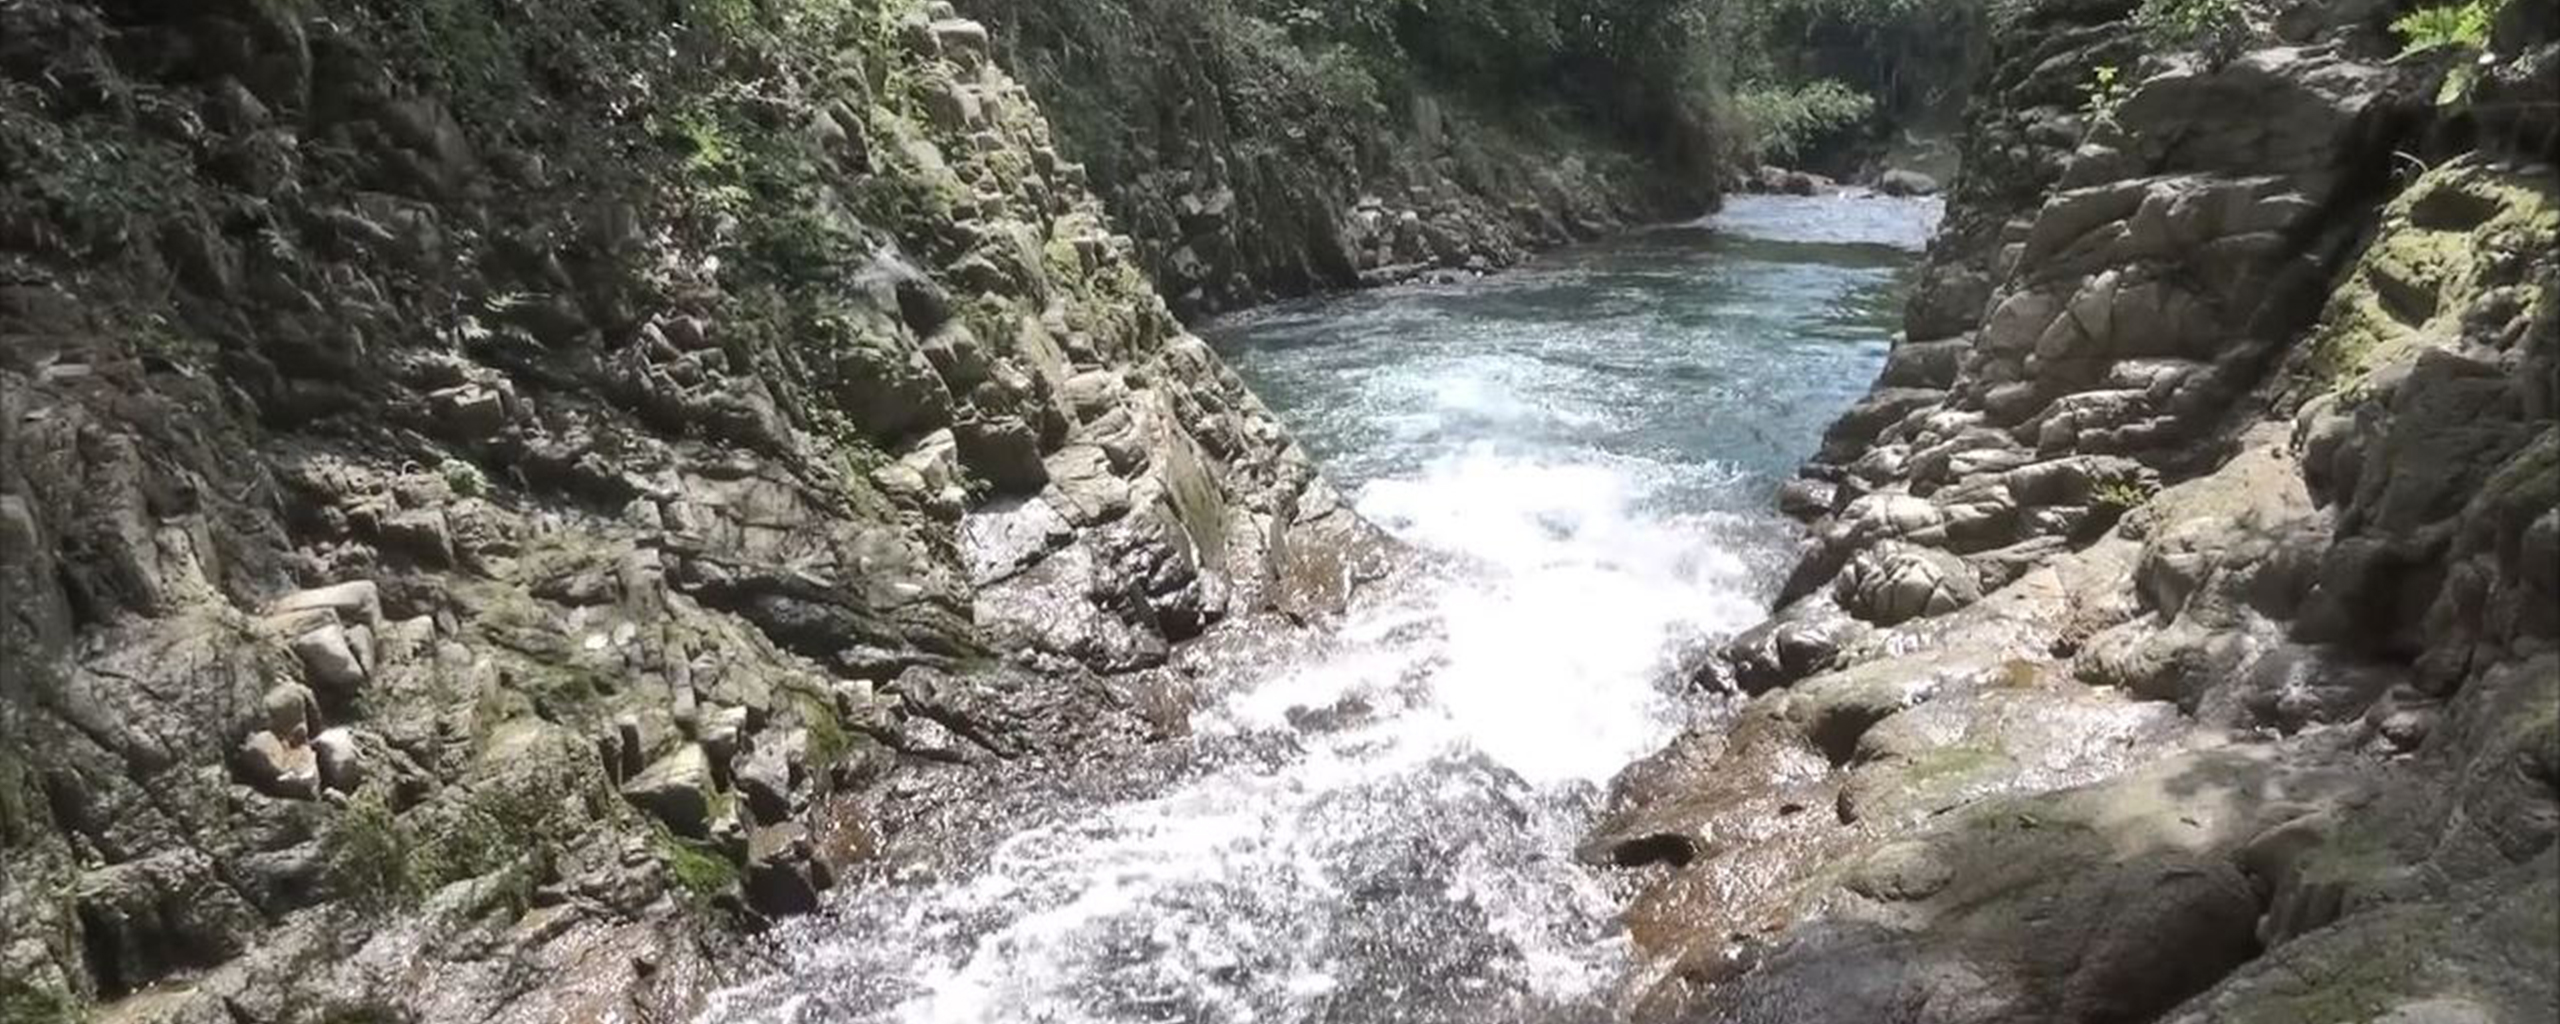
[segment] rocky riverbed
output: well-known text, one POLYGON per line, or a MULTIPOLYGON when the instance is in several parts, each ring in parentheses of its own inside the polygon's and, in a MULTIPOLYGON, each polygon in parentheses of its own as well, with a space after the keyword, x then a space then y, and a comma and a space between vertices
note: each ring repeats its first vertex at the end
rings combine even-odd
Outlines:
POLYGON ((1906 276, 1931 208, 1912 200, 1771 197, 1513 270, 1262 311, 1194 333, 1157 290, 1199 309, 1428 264, 1488 269, 1643 211, 1620 176, 1461 146, 1411 103, 1411 143, 1449 158, 1371 178, 1223 162, 1236 142, 1148 135, 1171 176, 1092 179, 1003 61, 1044 51, 935 3, 201 3, 14 1, 0 9, 0 1019, 148 1024, 649 1020, 2542 1021, 2560 1004, 2560 255, 2560 28, 2548 3, 2484 6, 2481 38, 2412 49, 2399 3, 2243 3, 2211 32, 2164 36, 2155 0, 2026 0, 1997 8, 1939 228, 1906 276))

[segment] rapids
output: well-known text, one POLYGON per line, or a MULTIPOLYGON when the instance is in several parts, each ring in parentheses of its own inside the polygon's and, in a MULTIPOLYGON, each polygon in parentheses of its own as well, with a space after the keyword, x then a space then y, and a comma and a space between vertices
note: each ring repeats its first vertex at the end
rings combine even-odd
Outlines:
POLYGON ((1890 343, 1906 271, 1936 220, 1934 202, 1838 196, 1736 198, 1717 216, 1557 252, 1516 270, 1459 283, 1407 285, 1271 307, 1205 325, 1202 331, 1293 429, 1361 512, 1419 556, 1361 598, 1341 623, 1203 694, 1186 736, 1165 742, 1160 781, 1052 800, 1004 825, 987 849, 840 890, 830 911, 780 934, 771 974, 717 995, 704 1022, 1140 1023, 1601 1021, 1627 954, 1608 880, 1570 858, 1613 773, 1671 737, 1690 711, 1672 667, 1677 651, 1758 618, 1792 552, 1792 528, 1769 511, 1774 487, 1872 378, 1890 343))

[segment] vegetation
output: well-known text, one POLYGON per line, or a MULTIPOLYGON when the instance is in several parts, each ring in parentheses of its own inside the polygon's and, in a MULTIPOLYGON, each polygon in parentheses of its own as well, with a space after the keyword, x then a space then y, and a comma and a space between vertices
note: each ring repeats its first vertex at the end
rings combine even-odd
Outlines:
POLYGON ((2119 67, 2111 64, 2103 64, 2093 69, 2091 82, 2083 86, 2085 98, 2083 111, 2089 121, 2092 130, 2099 126, 2114 123, 2118 112, 2131 93, 2131 85, 2124 78, 2119 67))
POLYGON ((2413 9, 2393 22, 2391 29, 2403 39, 2402 58, 2447 50, 2455 56, 2435 99, 2438 106, 2456 106, 2467 102, 2478 83, 2479 67, 2476 57, 2488 47, 2491 31, 2506 0, 2468 0, 2462 3, 2413 9))
POLYGON ((343 896, 371 909, 411 907, 449 884, 505 872, 507 884, 499 894, 520 909, 535 883, 579 824, 559 812, 571 784, 530 773, 513 784, 484 784, 407 810, 394 810, 385 786, 369 786, 353 795, 322 840, 323 856, 331 877, 343 896))
POLYGON ((2253 32, 2246 0, 2145 0, 2136 11, 2135 21, 2149 42, 2162 49, 2192 49, 2200 52, 2213 64, 2226 62, 2241 52, 2253 32))
POLYGON ((1759 84, 1744 86, 1734 97, 1741 123, 1749 129, 1754 148, 1765 156, 1782 160, 1796 160, 1815 144, 1868 120, 1876 110, 1876 99, 1832 79, 1822 79, 1796 86, 1759 84))
POLYGON ((1690 167, 1724 167, 1770 157, 1793 160, 1886 120, 1908 121, 1926 112, 1951 113, 1962 91, 1987 0, 1111 0, 1067 5, 1040 0, 990 0, 971 9, 1001 23, 1017 47, 1008 62, 1050 98, 1051 114, 1102 180, 1122 180, 1149 136, 1198 126, 1150 124, 1148 97, 1159 84, 1127 69, 1152 67, 1170 80, 1222 82, 1218 105, 1244 136, 1233 149, 1279 151, 1350 169, 1381 159, 1378 130, 1411 113, 1400 106, 1408 97, 1431 96, 1509 130, 1535 135, 1565 124, 1593 124, 1653 154, 1690 167))
POLYGON ((2094 508, 2118 513, 2138 507, 2147 502, 2157 493, 2157 485, 2147 480, 2136 478, 2119 478, 2099 481, 2093 488, 2091 503, 2094 508))
POLYGON ((709 844, 678 837, 661 825, 652 823, 652 844, 661 860, 666 864, 670 878, 678 888, 695 900, 707 899, 735 888, 739 880, 739 869, 709 844))

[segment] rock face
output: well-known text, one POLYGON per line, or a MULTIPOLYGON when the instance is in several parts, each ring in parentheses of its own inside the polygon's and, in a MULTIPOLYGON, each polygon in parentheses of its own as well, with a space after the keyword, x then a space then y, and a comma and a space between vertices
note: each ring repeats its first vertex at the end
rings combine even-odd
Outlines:
MULTIPOLYGON (((1058 122, 1060 152, 1077 159, 1135 245, 1135 256, 1179 312, 1189 315, 1334 288, 1383 283, 1445 271, 1484 271, 1513 264, 1540 249, 1702 209, 1714 197, 1714 172, 1667 172, 1667 154, 1603 132, 1564 132, 1520 110, 1549 99, 1472 100, 1439 90, 1419 68, 1374 80, 1349 48, 1307 53, 1290 41, 1313 11, 1231 0, 1097 0, 1069 5, 1042 0, 956 0, 960 10, 984 20, 1058 122)), ((1642 141, 1659 149, 1678 132, 1653 124, 1642 141)), ((1611 72, 1594 66, 1579 73, 1595 94, 1611 72)), ((1407 11, 1428 20, 1428 4, 1407 11)))
POLYGON ((853 853, 855 796, 920 748, 909 729, 962 737, 965 757, 1094 757, 1143 729, 1116 707, 1160 684, 1170 644, 1271 609, 1316 615, 1361 571, 1369 539, 1285 433, 1205 345, 1179 328, 978 24, 900 3, 825 5, 829 13, 742 27, 693 4, 633 22, 611 4, 467 5, 422 21, 407 4, 219 3, 158 8, 38 0, 0 7, 0 471, 0 1018, 74 1020, 94 1003, 124 1021, 673 1019, 687 1013, 704 917, 737 926, 808 909, 853 853))
MULTIPOLYGON (((2444 65, 2394 60, 2378 7, 2302 4, 2226 61, 2174 50, 2141 56, 2125 3, 2044 0, 2001 28, 1965 141, 1967 161, 1896 351, 1869 398, 1837 423, 1785 501, 1813 530, 1773 621, 1732 640, 1705 679, 1750 694, 1728 728, 1697 730, 1623 779, 1586 858, 1650 871, 1629 915, 1645 963, 1625 1007, 1638 1019, 1694 1021, 2361 1021, 2546 1019, 2560 1000, 2560 846, 2560 473, 2560 200, 2549 116, 2491 139, 2470 133, 2509 116, 2429 107, 2444 65), (2102 120, 2077 87, 2101 63, 2139 72, 2102 120)), ((2530 78, 2556 49, 2552 24, 2503 23, 2486 81, 2530 78)))

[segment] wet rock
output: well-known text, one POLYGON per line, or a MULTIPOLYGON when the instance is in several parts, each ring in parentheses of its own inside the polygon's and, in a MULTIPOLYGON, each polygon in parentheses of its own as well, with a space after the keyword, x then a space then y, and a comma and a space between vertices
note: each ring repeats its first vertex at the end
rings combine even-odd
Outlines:
POLYGON ((749 905, 762 913, 774 916, 792 916, 816 912, 822 886, 816 881, 821 872, 816 866, 805 831, 800 825, 786 823, 757 828, 748 840, 744 888, 749 905))
POLYGON ((1941 189, 1937 180, 1923 173, 1906 169, 1892 169, 1886 171, 1877 178, 1876 190, 1890 196, 1927 196, 1936 194, 1941 189))
POLYGON ((1790 480, 1779 489, 1778 504, 1782 512, 1801 521, 1810 522, 1832 512, 1837 493, 1836 485, 1816 480, 1799 478, 1790 480))
POLYGON ((1022 495, 1036 492, 1049 481, 1049 469, 1045 466, 1036 434, 1019 419, 966 419, 955 426, 954 434, 962 464, 1001 494, 1022 495))

